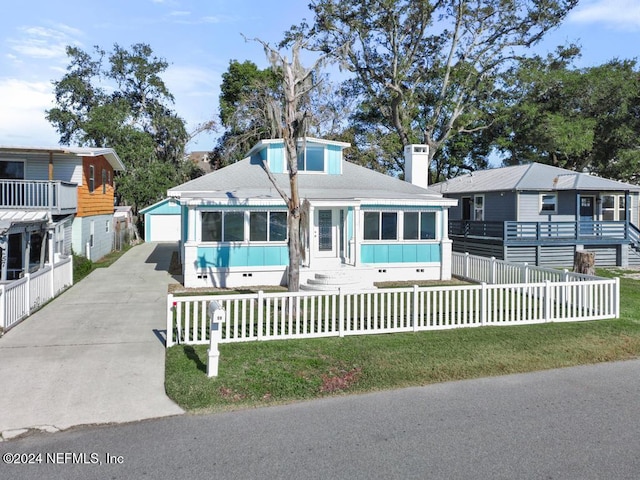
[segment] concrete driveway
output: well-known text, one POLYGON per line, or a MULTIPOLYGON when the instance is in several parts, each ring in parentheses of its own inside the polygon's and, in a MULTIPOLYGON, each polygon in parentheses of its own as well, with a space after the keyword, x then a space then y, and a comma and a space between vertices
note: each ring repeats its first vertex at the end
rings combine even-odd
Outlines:
POLYGON ((5 439, 32 428, 54 431, 78 425, 123 422, 181 414, 182 410, 166 396, 164 389, 164 335, 167 285, 176 281, 167 273, 172 253, 178 247, 174 244, 158 244, 148 243, 132 248, 110 267, 97 270, 0 338, 0 431, 5 439))

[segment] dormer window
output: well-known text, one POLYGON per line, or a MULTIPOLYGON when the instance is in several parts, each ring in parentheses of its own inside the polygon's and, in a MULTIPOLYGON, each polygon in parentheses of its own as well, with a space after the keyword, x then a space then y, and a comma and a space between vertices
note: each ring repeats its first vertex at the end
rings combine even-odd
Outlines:
POLYGON ((325 172, 325 147, 322 145, 313 145, 307 144, 305 150, 298 155, 298 171, 317 172, 325 172))

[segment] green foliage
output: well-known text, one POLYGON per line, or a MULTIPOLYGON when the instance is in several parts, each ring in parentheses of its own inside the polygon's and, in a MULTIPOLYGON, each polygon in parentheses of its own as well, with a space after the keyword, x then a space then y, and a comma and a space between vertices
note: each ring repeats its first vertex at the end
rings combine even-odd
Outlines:
POLYGON ((624 60, 613 60, 601 66, 581 69, 572 68, 569 61, 574 57, 561 53, 560 57, 534 58, 513 71, 513 80, 509 87, 514 100, 511 107, 502 118, 497 143, 506 157, 505 163, 513 164, 531 161, 540 161, 579 171, 585 169, 605 177, 632 182, 638 182, 638 171, 637 166, 640 161, 640 74, 635 61, 624 60))
POLYGON ((160 76, 169 65, 166 61, 153 55, 151 47, 145 44, 135 44, 128 51, 116 44, 111 54, 95 46, 95 58, 77 47, 66 47, 70 62, 65 75, 58 81, 54 82, 56 106, 47 112, 46 119, 59 131, 61 144, 77 143, 82 146, 109 147, 114 149, 125 165, 127 171, 118 173, 116 193, 119 203, 131 205, 136 212, 164 197, 168 188, 201 174, 185 158, 184 148, 188 138, 184 122, 169 106, 174 100, 160 76))
POLYGON ((77 283, 91 273, 94 269, 94 265, 92 261, 85 257, 80 255, 74 254, 73 259, 73 280, 74 284, 77 283))
POLYGON ((363 145, 372 138, 393 134, 398 137, 399 150, 393 150, 393 141, 381 146, 377 141, 371 145, 376 154, 383 148, 386 165, 397 170, 403 169, 402 148, 411 143, 429 144, 434 179, 454 175, 461 169, 475 169, 484 167, 491 147, 491 137, 483 133, 491 128, 505 96, 501 89, 502 76, 510 65, 518 60, 551 29, 558 25, 578 0, 486 0, 474 2, 464 0, 447 2, 400 0, 365 2, 358 0, 314 0, 310 6, 315 15, 315 24, 310 28, 304 25, 294 28, 288 35, 306 33, 316 40, 315 48, 325 52, 340 52, 335 59, 354 75, 345 86, 351 97, 358 99, 359 107, 353 118, 355 138, 363 145))

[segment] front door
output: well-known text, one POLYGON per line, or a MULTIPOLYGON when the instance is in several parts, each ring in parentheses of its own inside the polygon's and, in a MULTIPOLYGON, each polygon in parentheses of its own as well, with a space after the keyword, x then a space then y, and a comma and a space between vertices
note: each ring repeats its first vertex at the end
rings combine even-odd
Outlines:
POLYGON ((341 241, 340 243, 340 230, 339 226, 341 215, 340 209, 317 209, 315 222, 316 226, 316 256, 324 258, 338 258, 341 241))
POLYGON ((582 196, 580 199, 580 210, 579 214, 580 226, 580 235, 594 235, 594 226, 592 222, 594 221, 595 206, 595 200, 593 196, 582 196))

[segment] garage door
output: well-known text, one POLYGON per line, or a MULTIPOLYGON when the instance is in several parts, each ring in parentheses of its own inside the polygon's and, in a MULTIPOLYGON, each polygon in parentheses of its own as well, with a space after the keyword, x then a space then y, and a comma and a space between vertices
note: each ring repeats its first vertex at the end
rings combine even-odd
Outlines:
POLYGON ((180 240, 180 215, 149 215, 150 229, 149 227, 150 237, 147 241, 152 241, 156 242, 169 241, 174 242, 180 240))

